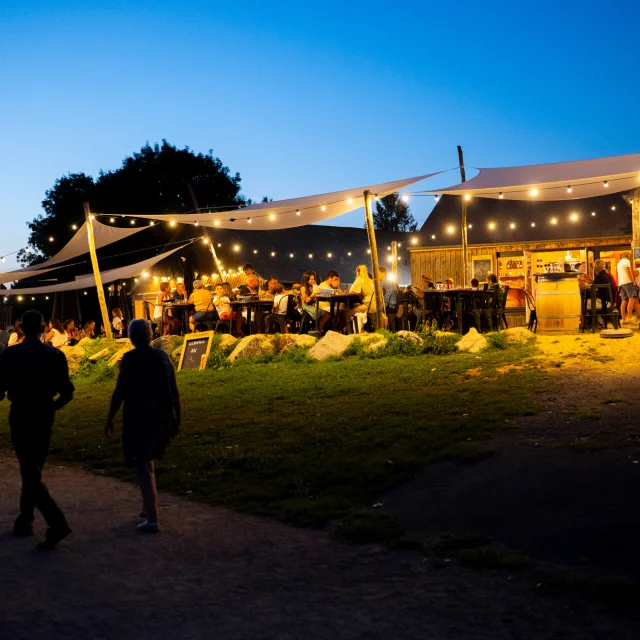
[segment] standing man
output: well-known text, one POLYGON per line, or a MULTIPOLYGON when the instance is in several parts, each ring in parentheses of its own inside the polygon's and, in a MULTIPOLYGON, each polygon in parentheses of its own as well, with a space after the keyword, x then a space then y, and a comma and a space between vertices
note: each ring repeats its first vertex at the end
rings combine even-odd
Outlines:
POLYGON ((621 320, 623 324, 634 324, 633 314, 637 301, 638 297, 635 281, 630 262, 631 252, 624 252, 621 259, 617 264, 618 283, 619 293, 621 301, 621 320))
POLYGON ((12 443, 19 462, 22 481, 22 492, 20 502, 20 514, 14 524, 14 534, 21 536, 33 535, 32 525, 36 506, 43 515, 48 527, 44 542, 38 545, 39 550, 49 550, 71 533, 65 517, 49 493, 42 480, 42 472, 48 452, 55 412, 73 399, 74 387, 69 377, 66 357, 62 352, 40 341, 45 319, 40 312, 31 309, 22 316, 22 329, 25 335, 24 341, 10 349, 5 350, 0 356, 0 401, 7 395, 11 403, 9 415, 12 443))

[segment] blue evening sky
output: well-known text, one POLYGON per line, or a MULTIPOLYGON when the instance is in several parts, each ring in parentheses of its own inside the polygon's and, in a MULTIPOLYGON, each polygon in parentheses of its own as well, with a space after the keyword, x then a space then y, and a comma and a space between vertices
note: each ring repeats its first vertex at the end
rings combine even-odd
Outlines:
MULTIPOLYGON (((637 152, 640 125, 638 72, 640 59, 637 35, 640 6, 630 1, 590 2, 364 2, 207 1, 175 2, 141 0, 100 2, 5 0, 0 4, 0 211, 2 223, 0 255, 26 244, 26 221, 39 214, 45 190, 65 172, 96 172, 118 167, 124 157, 148 142, 166 140, 199 151, 213 150, 233 172, 241 172, 244 195, 258 200, 264 195, 277 199, 319 193, 428 173, 457 165, 456 144, 463 145, 467 166, 491 166, 549 162, 637 152)), ((413 197, 413 212, 421 224, 433 205, 432 199, 413 197)), ((335 220, 339 225, 362 226, 361 211, 335 220)), ((436 187, 459 180, 456 171, 441 181, 423 185, 436 187)))

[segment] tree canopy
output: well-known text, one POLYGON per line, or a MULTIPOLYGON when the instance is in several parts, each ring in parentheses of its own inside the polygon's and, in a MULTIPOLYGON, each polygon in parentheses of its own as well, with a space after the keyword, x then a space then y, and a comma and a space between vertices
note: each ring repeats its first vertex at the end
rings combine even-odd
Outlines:
MULTIPOLYGON (((97 178, 81 173, 70 173, 58 179, 42 201, 44 213, 27 223, 30 231, 28 242, 31 252, 21 251, 17 257, 22 264, 33 264, 56 253, 73 235, 72 225, 81 225, 84 220, 83 202, 89 202, 93 212, 108 214, 184 214, 195 209, 190 187, 202 208, 241 205, 249 202, 240 194, 241 180, 239 173, 232 175, 227 167, 210 151, 206 154, 193 152, 187 147, 180 149, 163 140, 162 144, 144 145, 141 150, 124 159, 120 168, 108 172, 101 171, 97 178)), ((158 244, 163 232, 159 229, 148 238, 158 244)))
POLYGON ((373 213, 374 225, 377 230, 400 232, 415 232, 417 229, 417 224, 410 211, 409 205, 403 200, 398 192, 394 192, 377 200, 375 204, 375 210, 373 213))

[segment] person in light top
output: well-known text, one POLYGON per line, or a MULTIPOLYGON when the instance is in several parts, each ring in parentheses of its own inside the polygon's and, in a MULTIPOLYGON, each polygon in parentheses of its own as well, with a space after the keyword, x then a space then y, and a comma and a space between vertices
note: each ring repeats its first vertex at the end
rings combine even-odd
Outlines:
POLYGON ((195 308, 195 312, 190 318, 189 322, 191 331, 194 332, 196 324, 209 320, 213 320, 215 316, 214 312, 213 297, 212 293, 205 288, 201 280, 195 280, 193 285, 194 290, 189 298, 189 303, 193 304, 195 308))
POLYGON ((225 288, 223 284, 218 284, 215 288, 215 295, 213 302, 219 317, 223 321, 227 321, 231 319, 231 312, 230 299, 225 293, 225 288))
POLYGON ((322 291, 316 281, 316 274, 312 271, 308 270, 303 273, 302 284, 300 291, 300 297, 302 309, 314 320, 318 322, 319 331, 322 332, 323 328, 330 318, 330 313, 316 306, 315 296, 322 291))
POLYGON ((62 323, 58 319, 52 318, 50 322, 51 329, 45 339, 45 342, 56 348, 60 348, 63 346, 67 346, 69 338, 63 327, 62 323))
POLYGON ((286 315, 288 302, 288 294, 284 294, 284 287, 281 283, 277 283, 274 288, 273 314, 286 315))
POLYGON ((630 252, 624 252, 620 261, 618 261, 617 268, 619 294, 622 302, 620 311, 621 315, 622 324, 635 324, 633 313, 638 299, 638 295, 633 272, 630 261, 631 256, 630 252))
POLYGON ((350 311, 351 318, 357 313, 376 313, 375 286, 374 281, 369 277, 367 265, 361 265, 356 268, 356 278, 350 288, 350 293, 362 294, 362 303, 353 307, 350 311))
POLYGON ((123 320, 123 316, 122 312, 120 308, 113 308, 112 311, 112 326, 114 333, 114 337, 118 338, 122 338, 123 320))

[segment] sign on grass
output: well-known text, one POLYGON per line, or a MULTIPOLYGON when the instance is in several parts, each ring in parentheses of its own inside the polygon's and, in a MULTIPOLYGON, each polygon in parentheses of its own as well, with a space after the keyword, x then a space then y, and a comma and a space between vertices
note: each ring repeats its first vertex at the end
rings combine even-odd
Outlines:
POLYGON ((206 366, 206 361, 210 351, 213 338, 215 333, 212 331, 189 334, 186 335, 178 368, 178 370, 189 369, 203 370, 206 366))

